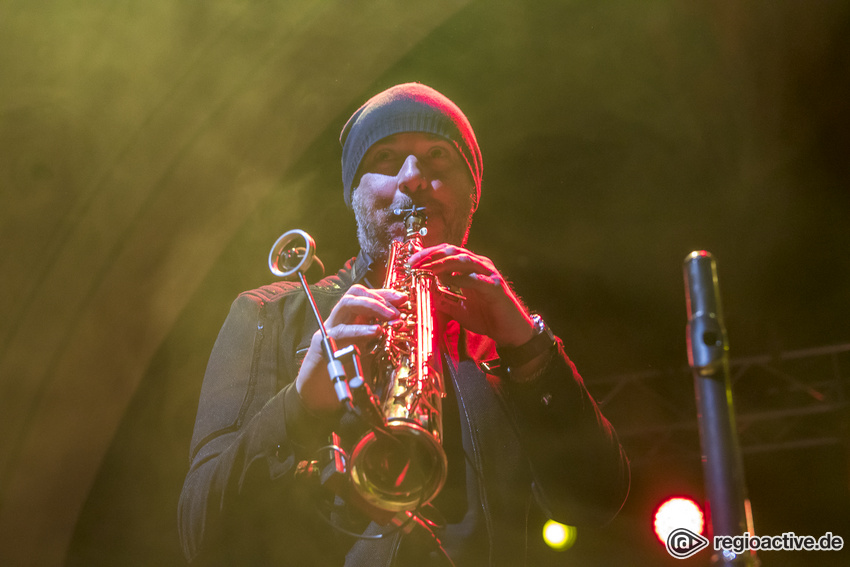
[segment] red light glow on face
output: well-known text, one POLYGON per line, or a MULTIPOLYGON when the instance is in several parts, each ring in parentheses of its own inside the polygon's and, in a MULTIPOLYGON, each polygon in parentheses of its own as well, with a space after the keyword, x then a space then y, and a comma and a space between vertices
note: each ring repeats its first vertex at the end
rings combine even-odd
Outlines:
POLYGON ((654 530, 656 535, 662 543, 665 543, 668 535, 677 528, 685 528, 702 535, 704 527, 704 514, 699 505, 692 499, 685 497, 675 497, 667 500, 658 507, 654 516, 654 530))

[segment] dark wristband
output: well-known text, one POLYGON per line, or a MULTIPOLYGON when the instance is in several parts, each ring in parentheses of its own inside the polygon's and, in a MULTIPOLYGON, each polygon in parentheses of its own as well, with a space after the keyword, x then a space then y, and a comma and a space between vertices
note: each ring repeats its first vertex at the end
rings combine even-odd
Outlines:
POLYGON ((497 348, 497 352, 499 356, 499 366, 503 368, 519 368, 551 349, 556 341, 555 336, 539 315, 535 315, 531 316, 534 323, 534 336, 528 341, 522 345, 515 347, 507 347, 497 348))

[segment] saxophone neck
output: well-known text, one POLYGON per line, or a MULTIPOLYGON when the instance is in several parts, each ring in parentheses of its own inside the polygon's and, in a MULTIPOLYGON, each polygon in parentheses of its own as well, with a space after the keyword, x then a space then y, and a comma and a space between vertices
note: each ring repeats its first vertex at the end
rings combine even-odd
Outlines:
POLYGON ((413 213, 405 219, 406 237, 407 240, 418 237, 420 238, 426 234, 427 234, 427 228, 425 227, 426 219, 424 213, 413 213))
POLYGON ((425 225, 427 221, 425 211, 425 207, 418 207, 412 204, 410 208, 396 209, 392 212, 399 216, 404 215, 405 233, 405 240, 410 240, 417 237, 421 237, 428 233, 425 225))
POLYGON ((410 256, 423 248, 422 237, 427 234, 425 207, 417 207, 413 205, 407 209, 398 208, 393 210, 394 215, 404 217, 405 235, 403 239, 397 238, 391 242, 384 278, 384 288, 395 289, 399 278, 403 278, 408 268, 407 261, 410 256))

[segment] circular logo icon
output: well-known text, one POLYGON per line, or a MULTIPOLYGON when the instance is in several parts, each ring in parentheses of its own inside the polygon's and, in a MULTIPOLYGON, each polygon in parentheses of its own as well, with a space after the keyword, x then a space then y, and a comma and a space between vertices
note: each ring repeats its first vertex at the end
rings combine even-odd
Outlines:
POLYGON ((709 545, 709 540, 701 535, 686 528, 678 528, 670 532, 666 540, 666 548, 669 554, 678 559, 684 559, 692 556, 709 545))

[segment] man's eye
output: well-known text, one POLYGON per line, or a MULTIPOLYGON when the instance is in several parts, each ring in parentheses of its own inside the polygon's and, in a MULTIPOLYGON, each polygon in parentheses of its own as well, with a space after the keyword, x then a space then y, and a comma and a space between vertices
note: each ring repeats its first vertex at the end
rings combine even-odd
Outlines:
POLYGON ((392 157, 392 153, 388 150, 381 150, 376 153, 373 158, 375 162, 382 162, 390 160, 392 157))
POLYGON ((448 153, 444 148, 440 147, 434 147, 429 150, 429 157, 433 159, 437 159, 447 157, 448 153))

